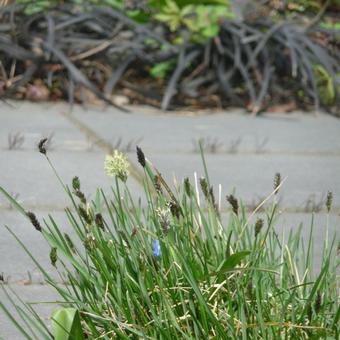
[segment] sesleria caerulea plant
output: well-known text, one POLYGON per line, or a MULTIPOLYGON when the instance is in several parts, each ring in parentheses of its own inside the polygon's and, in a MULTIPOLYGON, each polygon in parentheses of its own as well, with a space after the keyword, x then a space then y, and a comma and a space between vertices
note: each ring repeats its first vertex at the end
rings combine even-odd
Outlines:
MULTIPOLYGON (((137 147, 137 157, 144 173, 145 206, 135 200, 129 190, 126 180, 129 175, 129 164, 125 156, 117 151, 106 158, 105 169, 114 180, 111 194, 98 189, 95 201, 89 202, 82 190, 80 181, 76 176, 69 187, 58 177, 73 206, 64 211, 76 236, 64 235, 52 217, 41 224, 32 211, 28 212, 1 187, 0 190, 10 201, 33 225, 32 232, 40 232, 51 248, 50 259, 56 270, 63 279, 63 284, 57 283, 10 229, 6 227, 43 273, 47 283, 59 293, 63 308, 53 315, 59 315, 58 319, 52 316, 53 323, 59 325, 58 334, 63 334, 73 327, 68 338, 73 339, 72 334, 91 339, 300 339, 314 338, 337 339, 339 335, 338 324, 340 314, 336 271, 339 261, 335 254, 335 236, 327 235, 320 267, 316 272, 313 260, 313 222, 308 240, 301 239, 301 228, 282 238, 275 231, 279 190, 284 181, 279 174, 275 175, 273 192, 249 215, 242 202, 234 195, 228 195, 224 202, 216 201, 202 152, 205 177, 193 183, 187 178, 174 190, 167 184, 158 170, 145 156, 141 149, 137 147), (77 317, 78 322, 68 320, 66 325, 61 321, 68 311, 77 317), (266 212, 258 216, 260 208, 266 212)), ((0 306, 27 339, 49 339, 55 336, 29 305, 15 303, 4 284, 7 295, 20 313, 21 319, 12 315, 3 301, 0 306)), ((54 169, 42 141, 38 148, 54 169)), ((329 214, 333 197, 329 193, 326 207, 329 214)))

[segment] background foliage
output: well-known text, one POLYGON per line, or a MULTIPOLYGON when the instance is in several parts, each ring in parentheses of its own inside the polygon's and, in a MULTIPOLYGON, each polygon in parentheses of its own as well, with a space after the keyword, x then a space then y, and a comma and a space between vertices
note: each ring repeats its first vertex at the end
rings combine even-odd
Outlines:
POLYGON ((339 103, 339 32, 331 12, 326 9, 338 9, 338 2, 330 1, 288 1, 284 7, 281 2, 272 1, 261 7, 254 1, 243 7, 224 0, 194 1, 165 0, 161 1, 80 1, 36 1, 18 0, 16 5, 3 8, 2 13, 0 40, 3 67, 0 83, 0 91, 9 96, 25 97, 31 99, 42 97, 58 99, 67 96, 72 101, 83 101, 88 95, 84 87, 109 103, 112 93, 119 90, 138 101, 142 98, 152 105, 160 106, 165 109, 183 105, 214 106, 242 105, 255 114, 266 109, 273 103, 293 102, 295 107, 321 106, 334 111, 339 103), (9 26, 11 11, 15 17, 9 26))

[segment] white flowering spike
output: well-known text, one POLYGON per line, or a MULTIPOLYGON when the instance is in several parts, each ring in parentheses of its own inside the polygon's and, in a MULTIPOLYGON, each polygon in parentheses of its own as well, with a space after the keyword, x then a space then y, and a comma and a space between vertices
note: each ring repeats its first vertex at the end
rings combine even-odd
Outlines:
POLYGON ((129 174, 129 163, 125 155, 117 150, 116 149, 111 157, 111 155, 107 155, 105 159, 104 166, 105 171, 108 176, 113 177, 117 176, 119 178, 125 183, 129 174))
POLYGON ((168 231, 168 230, 170 226, 170 213, 171 213, 169 208, 159 208, 161 207, 155 209, 155 211, 159 219, 160 224, 163 229, 163 231, 168 231))

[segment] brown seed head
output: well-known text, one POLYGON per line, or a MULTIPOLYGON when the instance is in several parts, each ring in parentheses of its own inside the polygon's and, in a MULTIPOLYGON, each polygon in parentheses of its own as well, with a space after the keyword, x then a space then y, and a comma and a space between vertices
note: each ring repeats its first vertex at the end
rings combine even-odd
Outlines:
POLYGON ((84 194, 84 193, 78 190, 79 191, 75 191, 74 194, 80 199, 81 203, 83 203, 85 205, 87 201, 86 202, 86 198, 84 194))
POLYGON ((39 222, 36 217, 36 215, 32 212, 26 212, 26 214, 32 224, 35 228, 36 230, 41 232, 42 230, 42 228, 39 222))
POLYGON ((154 184, 155 190, 158 192, 156 193, 163 194, 162 187, 161 188, 161 183, 160 179, 158 175, 155 175, 154 178, 154 184))
POLYGON ((318 292, 315 299, 314 306, 315 313, 318 314, 321 308, 322 302, 322 296, 320 292, 318 292))
POLYGON ((312 307, 310 301, 307 305, 306 311, 307 317, 309 321, 310 322, 311 322, 313 313, 312 307))
POLYGON ((142 165, 140 166, 145 167, 146 165, 146 161, 145 156, 141 148, 137 146, 136 145, 137 156, 138 162, 142 165))
POLYGON ((169 204, 170 210, 172 215, 175 217, 179 219, 182 214, 183 217, 183 213, 180 206, 175 202, 173 201, 172 200, 169 204))
POLYGON ((231 195, 226 196, 227 200, 231 206, 233 211, 237 216, 238 214, 238 210, 239 206, 238 205, 238 201, 231 193, 231 195))
POLYGON ((187 195, 187 196, 191 196, 191 187, 190 182, 188 177, 187 176, 184 180, 184 188, 187 195))
POLYGON ((260 218, 256 221, 255 226, 255 239, 260 232, 263 227, 264 221, 263 223, 263 219, 260 218))
POLYGON ((279 190, 279 187, 281 183, 281 175, 280 173, 276 173, 274 177, 274 186, 273 184, 274 190, 274 194, 277 194, 279 190))
POLYGON ((92 223, 92 219, 90 215, 87 212, 82 206, 78 206, 78 212, 79 214, 84 220, 87 224, 91 224, 92 223))
POLYGON ((45 155, 46 155, 46 148, 45 143, 47 142, 48 138, 44 138, 40 140, 38 144, 38 146, 39 152, 45 155))
POLYGON ((64 236, 66 241, 68 245, 68 246, 72 252, 73 253, 75 254, 76 253, 74 245, 70 237, 67 233, 64 233, 64 236))
POLYGON ((209 190, 209 197, 210 201, 213 206, 216 206, 215 198, 214 193, 212 185, 209 190))
POLYGON ((204 196, 208 201, 209 197, 209 191, 208 184, 207 180, 203 177, 199 179, 200 183, 201 189, 202 191, 204 196))
POLYGON ((72 186, 75 191, 79 191, 80 189, 80 181, 78 177, 76 175, 72 180, 72 186))
POLYGON ((326 201, 326 207, 328 212, 330 212, 330 211, 332 207, 333 197, 333 193, 330 191, 328 191, 326 201))
POLYGON ((56 247, 52 247, 50 252, 50 256, 51 264, 55 267, 56 267, 57 257, 57 249, 56 247))
POLYGON ((72 186, 74 195, 76 195, 83 204, 86 205, 86 198, 83 192, 81 191, 80 190, 80 181, 78 177, 76 175, 72 180, 72 186))
POLYGON ((103 230, 105 229, 104 226, 104 221, 102 216, 101 213, 97 213, 95 216, 95 223, 97 227, 103 230))
POLYGON ((96 247, 96 240, 93 235, 89 234, 88 234, 85 239, 84 242, 84 248, 85 246, 86 250, 91 251, 95 249, 96 247))

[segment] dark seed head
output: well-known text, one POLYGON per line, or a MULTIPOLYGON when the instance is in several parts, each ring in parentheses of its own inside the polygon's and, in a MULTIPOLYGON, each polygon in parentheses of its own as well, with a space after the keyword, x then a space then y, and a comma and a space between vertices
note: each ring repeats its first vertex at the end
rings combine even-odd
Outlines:
POLYGON ((145 167, 146 165, 145 155, 144 154, 141 148, 137 146, 136 145, 137 156, 138 162, 142 165, 140 166, 145 167))
POLYGON ((161 188, 161 183, 160 179, 158 175, 155 175, 154 178, 154 184, 155 190, 158 192, 156 193, 163 194, 162 187, 161 188))
POLYGON ((79 191, 75 191, 74 194, 80 199, 81 203, 83 203, 85 205, 87 201, 86 200, 84 193, 78 190, 79 191))
POLYGON ((86 211, 82 206, 78 206, 78 210, 79 214, 84 220, 87 224, 91 224, 92 222, 91 216, 89 216, 89 215, 86 211))
POLYGON ((322 297, 320 292, 318 292, 316 296, 316 297, 314 305, 314 309, 316 314, 318 314, 321 308, 322 302, 322 297))
POLYGON ((215 198, 214 193, 212 185, 209 190, 209 195, 210 201, 213 206, 216 206, 215 198))
POLYGON ((255 226, 255 239, 260 232, 263 227, 264 221, 263 223, 263 219, 260 218, 256 221, 255 226))
POLYGON ((84 242, 84 248, 85 246, 86 250, 91 251, 95 249, 96 247, 96 241, 94 237, 92 236, 94 235, 88 234, 85 239, 84 242))
POLYGON ((181 208, 176 202, 172 201, 169 204, 171 213, 173 216, 179 219, 182 214, 183 217, 183 214, 181 208))
POLYGON ((103 230, 105 229, 104 226, 104 221, 102 216, 101 213, 97 213, 95 216, 95 222, 97 227, 103 230))
POLYGON ((328 212, 330 212, 331 208, 332 208, 333 196, 332 192, 330 190, 327 194, 326 203, 326 207, 328 212))
POLYGON ((231 193, 231 195, 226 196, 227 200, 231 206, 233 211, 237 216, 238 214, 238 210, 239 206, 238 205, 238 201, 231 193))
POLYGON ((78 177, 76 175, 72 180, 72 186, 75 191, 79 191, 80 189, 80 181, 78 177))
POLYGON ((208 200, 209 198, 209 191, 208 184, 207 180, 203 177, 201 178, 200 179, 200 183, 201 189, 205 198, 208 200))
POLYGON ((311 303, 308 303, 306 310, 307 317, 309 321, 310 322, 311 322, 313 313, 311 303))
POLYGON ((58 248, 54 247, 52 249, 51 247, 50 256, 51 264, 55 267, 56 267, 57 257, 57 249, 58 248))
POLYGON ((67 233, 64 233, 64 236, 69 248, 70 248, 70 249, 74 254, 76 253, 74 245, 70 237, 67 233))
POLYGON ((281 183, 281 175, 280 173, 276 173, 274 177, 274 186, 273 184, 274 190, 274 194, 277 194, 279 190, 279 187, 281 183))
POLYGON ((32 212, 26 212, 26 214, 32 224, 35 228, 36 230, 41 232, 42 230, 41 226, 34 213, 32 212))
POLYGON ((4 282, 5 281, 4 278, 4 274, 2 273, 0 273, 0 282, 4 282))
POLYGON ((188 177, 187 176, 184 180, 184 188, 187 195, 187 196, 191 196, 191 187, 190 182, 188 177))
POLYGON ((86 204, 86 198, 83 192, 81 191, 80 190, 80 181, 78 177, 76 175, 72 180, 72 185, 74 196, 75 194, 84 205, 86 204))
POLYGON ((48 139, 49 138, 44 138, 40 140, 38 144, 38 146, 39 152, 45 155, 46 155, 46 147, 45 145, 48 139))

